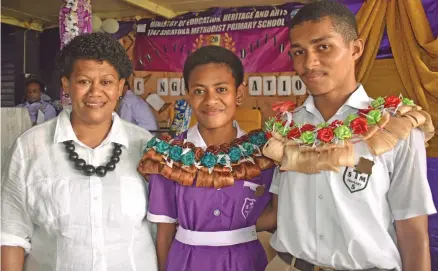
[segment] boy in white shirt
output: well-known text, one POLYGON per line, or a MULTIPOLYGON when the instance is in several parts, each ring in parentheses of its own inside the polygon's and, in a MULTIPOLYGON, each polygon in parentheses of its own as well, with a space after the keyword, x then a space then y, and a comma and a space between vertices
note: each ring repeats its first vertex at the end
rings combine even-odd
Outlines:
MULTIPOLYGON (((279 255, 267 266, 266 271, 297 270, 305 271, 316 270, 382 270, 425 271, 430 270, 430 262, 427 215, 436 213, 427 179, 424 134, 414 128, 406 140, 400 140, 392 150, 377 156, 371 154, 365 142, 354 143, 354 165, 358 165, 362 158, 372 162, 369 173, 360 173, 356 167, 341 167, 339 172, 323 171, 317 174, 306 174, 290 171, 276 173, 270 191, 278 196, 277 230, 270 243, 279 255)), ((311 94, 301 107, 293 112, 294 123, 304 123, 316 126, 322 123, 332 123, 337 120, 342 121, 359 110, 367 110, 372 100, 355 78, 355 63, 363 53, 364 42, 358 36, 357 27, 354 15, 344 6, 334 1, 320 1, 304 6, 292 20, 290 30, 291 53, 295 69, 311 94)))

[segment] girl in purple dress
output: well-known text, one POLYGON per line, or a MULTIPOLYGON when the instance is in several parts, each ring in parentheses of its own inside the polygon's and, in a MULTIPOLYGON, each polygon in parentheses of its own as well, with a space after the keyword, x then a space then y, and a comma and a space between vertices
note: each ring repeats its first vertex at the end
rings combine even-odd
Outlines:
POLYGON ((188 93, 187 98, 199 123, 173 140, 165 136, 155 138, 149 142, 138 170, 144 175, 149 175, 150 187, 149 191, 150 200, 147 219, 158 224, 157 248, 160 270, 179 271, 263 271, 267 264, 266 253, 257 238, 257 232, 276 228, 276 214, 267 210, 276 209, 276 201, 269 192, 273 173, 272 162, 261 156, 260 149, 268 139, 262 131, 254 131, 247 135, 239 127, 237 122, 233 121, 237 106, 241 105, 245 88, 243 82, 244 73, 242 64, 236 55, 227 49, 216 46, 205 46, 189 56, 184 66, 184 77, 188 93))

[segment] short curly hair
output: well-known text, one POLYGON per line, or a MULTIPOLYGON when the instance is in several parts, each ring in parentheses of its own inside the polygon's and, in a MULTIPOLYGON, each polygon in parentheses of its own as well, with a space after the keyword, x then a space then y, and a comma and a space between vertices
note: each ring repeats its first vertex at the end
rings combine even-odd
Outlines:
POLYGON ((60 72, 60 77, 70 77, 74 63, 78 60, 85 60, 106 61, 112 65, 117 70, 120 79, 125 79, 129 77, 132 72, 132 65, 122 45, 110 35, 106 33, 90 33, 88 34, 83 34, 76 37, 72 40, 62 49, 58 58, 57 59, 57 67, 60 72))
POLYGON ((190 77, 191 72, 198 66, 213 63, 219 64, 223 64, 227 65, 230 69, 235 82, 236 88, 242 84, 244 77, 244 68, 242 63, 236 54, 229 50, 225 48, 218 46, 210 45, 208 46, 204 46, 197 50, 187 58, 184 65, 183 74, 186 89, 188 90, 188 84, 190 77))
POLYGON ((352 41, 358 38, 358 29, 356 20, 354 14, 344 5, 336 1, 332 0, 321 0, 323 1, 313 2, 304 6, 304 7, 300 9, 290 22, 289 27, 291 29, 300 24, 305 22, 312 21, 319 21, 325 17, 329 17, 332 21, 333 26, 336 32, 342 35, 345 41, 348 42, 352 41))

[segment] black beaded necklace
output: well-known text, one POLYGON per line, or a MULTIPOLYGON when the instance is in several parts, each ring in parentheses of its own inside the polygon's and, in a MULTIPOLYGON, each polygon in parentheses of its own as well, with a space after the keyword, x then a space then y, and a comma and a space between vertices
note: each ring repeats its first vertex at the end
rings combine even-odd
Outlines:
POLYGON ((113 154, 109 162, 104 166, 100 166, 96 168, 92 165, 87 165, 84 159, 80 159, 78 155, 75 151, 75 147, 72 140, 67 141, 63 142, 65 144, 65 148, 69 155, 69 160, 74 162, 75 168, 79 170, 83 171, 86 176, 92 176, 95 174, 100 177, 104 177, 108 171, 112 171, 116 169, 116 165, 120 160, 120 156, 122 153, 121 145, 117 143, 113 143, 114 145, 113 154))

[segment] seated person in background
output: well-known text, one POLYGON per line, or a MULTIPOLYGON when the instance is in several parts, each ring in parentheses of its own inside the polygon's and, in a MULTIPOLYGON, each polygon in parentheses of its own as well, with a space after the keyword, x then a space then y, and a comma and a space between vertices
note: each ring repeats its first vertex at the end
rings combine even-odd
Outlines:
POLYGON ((154 131, 158 130, 157 122, 149 105, 142 99, 136 95, 130 90, 130 86, 128 82, 125 82, 123 91, 118 114, 119 114, 121 118, 135 124, 149 131, 154 131))
POLYGON ((27 80, 26 85, 25 99, 24 103, 18 105, 17 107, 27 108, 29 112, 32 123, 36 124, 53 118, 57 116, 55 108, 51 104, 46 101, 41 99, 43 94, 42 92, 44 88, 44 84, 40 81, 35 79, 32 79, 28 81, 27 80), (41 115, 39 119, 38 117, 39 111, 41 111, 41 115))

